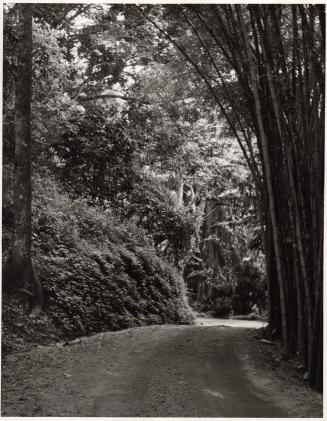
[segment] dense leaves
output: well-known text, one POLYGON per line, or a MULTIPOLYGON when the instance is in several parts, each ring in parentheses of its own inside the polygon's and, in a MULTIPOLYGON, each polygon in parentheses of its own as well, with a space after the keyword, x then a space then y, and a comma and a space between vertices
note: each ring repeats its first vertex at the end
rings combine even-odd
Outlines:
POLYGON ((100 112, 89 107, 82 118, 71 119, 61 133, 60 139, 51 145, 51 151, 56 162, 55 170, 64 184, 78 196, 90 197, 96 203, 102 204, 107 203, 117 203, 121 194, 128 195, 132 188, 132 184, 136 172, 133 159, 137 144, 127 136, 125 131, 126 121, 123 117, 115 120, 114 117, 110 120, 100 112))
POLYGON ((124 207, 124 211, 126 216, 135 218, 137 224, 146 229, 151 235, 156 246, 160 253, 164 255, 177 264, 182 257, 187 253, 190 247, 191 239, 194 229, 191 217, 183 210, 175 208, 173 200, 170 197, 168 189, 163 186, 148 179, 144 178, 138 185, 134 185, 133 191, 124 207))
MULTIPOLYGON (((180 323, 189 323, 191 319, 183 298, 183 285, 179 274, 170 268, 168 264, 158 258, 144 231, 136 228, 132 223, 121 225, 112 217, 87 204, 85 199, 72 200, 67 195, 59 191, 57 185, 50 177, 45 175, 34 178, 33 230, 33 262, 43 286, 45 299, 44 313, 37 316, 30 317, 26 315, 26 303, 18 296, 4 296, 3 317, 3 348, 5 352, 15 349, 24 349, 26 344, 40 343, 45 344, 55 340, 72 339, 79 336, 107 330, 115 330, 145 324, 180 323)), ((4 242, 6 253, 8 243, 4 242)))

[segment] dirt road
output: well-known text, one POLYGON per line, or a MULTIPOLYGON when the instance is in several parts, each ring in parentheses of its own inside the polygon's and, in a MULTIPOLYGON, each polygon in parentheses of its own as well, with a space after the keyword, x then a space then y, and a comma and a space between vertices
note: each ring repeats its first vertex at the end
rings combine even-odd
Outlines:
POLYGON ((252 333, 246 329, 221 326, 153 326, 102 334, 65 346, 40 347, 24 354, 11 355, 3 367, 2 390, 2 416, 70 416, 133 417, 137 416, 170 417, 321 417, 321 395, 287 384, 270 373, 258 371, 253 364, 255 345, 252 333))

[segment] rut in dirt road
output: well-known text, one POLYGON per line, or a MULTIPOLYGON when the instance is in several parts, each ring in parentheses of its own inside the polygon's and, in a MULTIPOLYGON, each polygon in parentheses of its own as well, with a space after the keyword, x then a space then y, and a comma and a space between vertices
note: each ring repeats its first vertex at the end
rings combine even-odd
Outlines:
POLYGON ((248 330, 228 327, 174 326, 153 326, 97 335, 68 346, 55 346, 40 348, 19 356, 11 356, 4 366, 2 412, 3 416, 71 416, 132 417, 136 416, 153 417, 274 417, 319 416, 319 406, 312 407, 306 416, 303 410, 303 395, 300 402, 288 397, 289 386, 281 383, 269 384, 262 373, 255 373, 251 365, 251 335, 248 330), (19 392, 11 382, 20 370, 27 375, 19 392))

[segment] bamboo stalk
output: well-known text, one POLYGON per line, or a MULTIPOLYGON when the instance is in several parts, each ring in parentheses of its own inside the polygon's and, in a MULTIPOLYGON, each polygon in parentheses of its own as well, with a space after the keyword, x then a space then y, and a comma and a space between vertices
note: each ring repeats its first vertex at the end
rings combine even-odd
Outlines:
MULTIPOLYGON (((272 74, 269 62, 267 59, 267 52, 264 43, 262 43, 263 54, 267 71, 268 83, 271 95, 277 125, 279 134, 281 140, 286 158, 288 174, 288 178, 290 185, 291 196, 292 198, 295 216, 295 229, 301 270, 304 283, 308 317, 309 343, 312 333, 312 302, 309 278, 307 273, 304 248, 303 243, 301 228, 300 215, 293 174, 289 150, 288 147, 283 140, 282 124, 281 122, 279 108, 272 77, 272 74)), ((309 347, 309 359, 310 361, 312 350, 310 344, 309 347)))
MULTIPOLYGON (((284 146, 286 158, 287 166, 289 179, 294 212, 295 216, 295 232, 297 244, 297 248, 302 276, 304 283, 304 287, 307 313, 308 335, 308 351, 309 373, 311 372, 311 364, 313 351, 312 346, 313 325, 312 314, 312 296, 310 283, 307 271, 307 265, 305 259, 305 253, 301 228, 300 215, 294 180, 289 150, 287 145, 284 146)), ((277 124, 280 137, 282 141, 282 132, 279 111, 270 70, 269 63, 267 63, 269 85, 274 106, 275 113, 278 124, 277 124)), ((296 270, 295 277, 298 276, 297 272, 296 270)), ((302 335, 298 336, 302 338, 302 335)))
POLYGON ((287 320, 284 282, 282 268, 280 244, 279 231, 276 213, 271 170, 268 142, 263 123, 260 100, 257 83, 256 68, 252 54, 249 37, 243 18, 241 11, 241 6, 236 5, 236 11, 238 15, 241 26, 241 30, 244 38, 246 51, 249 64, 250 76, 255 106, 257 121, 260 133, 260 139, 262 143, 265 171, 266 169, 266 181, 267 185, 269 210, 272 226, 276 262, 280 296, 282 325, 283 340, 285 351, 288 354, 288 335, 287 320))

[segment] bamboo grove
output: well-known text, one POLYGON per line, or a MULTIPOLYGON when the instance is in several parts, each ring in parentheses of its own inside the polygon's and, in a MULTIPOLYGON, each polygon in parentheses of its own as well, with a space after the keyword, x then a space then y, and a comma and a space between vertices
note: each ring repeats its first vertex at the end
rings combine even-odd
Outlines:
POLYGON ((310 385, 322 391, 323 319, 323 217, 325 82, 325 7, 321 5, 184 5, 159 8, 139 5, 138 11, 154 29, 177 49, 206 86, 225 119, 231 133, 237 139, 252 174, 256 190, 264 240, 267 272, 269 319, 269 332, 272 337, 282 337, 286 356, 297 354, 301 362, 305 366, 310 385))

